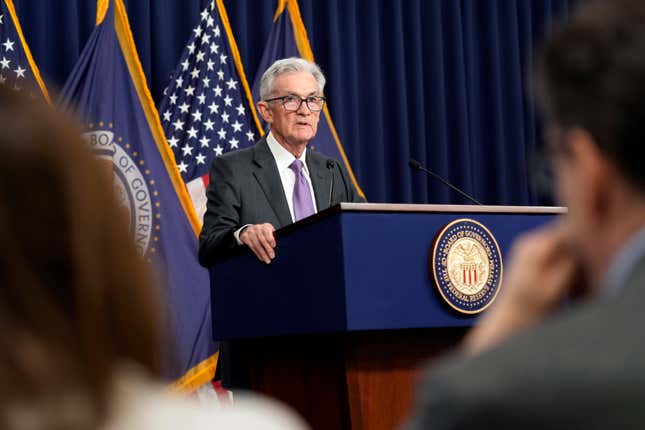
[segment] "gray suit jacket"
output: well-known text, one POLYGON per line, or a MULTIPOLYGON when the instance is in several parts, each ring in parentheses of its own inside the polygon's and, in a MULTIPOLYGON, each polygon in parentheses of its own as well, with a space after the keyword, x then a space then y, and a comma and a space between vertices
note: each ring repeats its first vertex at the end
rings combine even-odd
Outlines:
MULTIPOLYGON (((234 231, 246 224, 270 223, 277 229, 292 223, 290 213, 275 160, 264 137, 252 147, 228 153, 214 159, 210 169, 210 181, 207 191, 207 207, 199 240, 199 260, 202 265, 208 267, 218 259, 226 256, 238 246, 233 235, 234 231)), ((340 162, 308 149, 306 159, 306 163, 309 171, 317 207, 319 211, 341 202, 353 202, 362 201, 350 180, 348 173, 340 162)))
POLYGON ((464 429, 468 428, 523 429, 576 429, 645 428, 645 256, 639 262, 618 296, 597 299, 592 302, 578 304, 574 309, 569 309, 543 326, 523 333, 498 348, 471 359, 448 357, 441 366, 431 368, 419 388, 416 408, 407 429, 464 429))

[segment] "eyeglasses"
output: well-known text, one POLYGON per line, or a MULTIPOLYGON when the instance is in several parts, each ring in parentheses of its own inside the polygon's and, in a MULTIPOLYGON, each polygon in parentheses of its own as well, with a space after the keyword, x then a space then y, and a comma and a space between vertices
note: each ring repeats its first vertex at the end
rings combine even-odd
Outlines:
POLYGON ((285 110, 291 112, 299 110, 304 101, 311 112, 320 112, 323 108, 326 98, 322 96, 316 96, 302 97, 294 95, 288 95, 286 96, 278 97, 270 99, 265 100, 265 102, 271 102, 280 100, 285 110))

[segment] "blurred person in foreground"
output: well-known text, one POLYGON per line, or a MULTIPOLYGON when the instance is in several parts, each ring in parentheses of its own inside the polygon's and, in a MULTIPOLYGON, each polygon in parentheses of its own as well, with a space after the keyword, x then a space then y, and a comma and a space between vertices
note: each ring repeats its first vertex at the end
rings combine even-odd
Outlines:
POLYGON ((289 413, 265 401, 256 399, 225 411, 207 411, 189 400, 170 394, 160 383, 160 353, 169 341, 161 332, 165 324, 157 292, 147 266, 137 252, 123 216, 115 202, 112 178, 92 155, 71 123, 48 107, 0 87, 0 241, 3 255, 0 262, 0 428, 9 430, 70 429, 153 429, 191 428, 302 428, 289 413))
POLYGON ((569 213, 555 224, 521 238, 515 245, 502 292, 497 302, 465 339, 461 350, 430 369, 418 389, 417 405, 407 429, 507 428, 645 428, 645 336, 641 333, 645 322, 645 84, 645 1, 614 0, 585 3, 569 23, 554 33, 542 52, 536 75, 537 98, 544 115, 548 145, 559 198, 569 213))

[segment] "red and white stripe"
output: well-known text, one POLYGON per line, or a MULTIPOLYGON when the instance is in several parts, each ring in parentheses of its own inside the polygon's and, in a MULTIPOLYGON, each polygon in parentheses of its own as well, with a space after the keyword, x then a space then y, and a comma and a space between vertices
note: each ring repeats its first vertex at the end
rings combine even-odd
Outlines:
POLYGON ((204 213, 206 212, 206 204, 207 200, 206 195, 206 189, 209 183, 209 176, 210 175, 206 174, 185 184, 190 197, 197 216, 200 221, 203 220, 204 213))

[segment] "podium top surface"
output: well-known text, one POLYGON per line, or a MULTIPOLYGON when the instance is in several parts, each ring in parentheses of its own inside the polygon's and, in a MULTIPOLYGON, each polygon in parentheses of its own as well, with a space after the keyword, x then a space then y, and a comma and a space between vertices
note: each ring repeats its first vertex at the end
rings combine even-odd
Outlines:
POLYGON ((507 214, 530 215, 558 215, 567 213, 567 207, 537 206, 516 206, 494 205, 458 205, 436 204, 403 204, 381 203, 340 203, 317 213, 281 228, 276 231, 276 237, 279 237, 338 213, 345 212, 386 213, 441 213, 450 214, 454 213, 473 214, 507 214))
POLYGON ((444 212, 451 213, 455 212, 460 213, 510 213, 533 214, 563 214, 567 212, 567 208, 563 207, 541 206, 515 206, 493 205, 457 205, 435 204, 401 204, 379 203, 341 203, 330 209, 343 211, 408 212, 444 212))
MULTIPOLYGON (((493 235, 502 257, 506 256, 512 242, 518 235, 549 222, 566 212, 566 208, 463 205, 422 205, 365 203, 359 204, 343 203, 278 230, 276 258, 269 265, 262 263, 247 249, 241 247, 238 255, 218 262, 211 268, 213 334, 217 340, 254 338, 304 334, 471 326, 477 318, 476 314, 461 314, 444 302, 437 288, 435 276, 429 271, 429 259, 438 233, 457 218, 470 218, 482 224, 493 235)), ((500 258, 500 280, 503 268, 500 258)))

